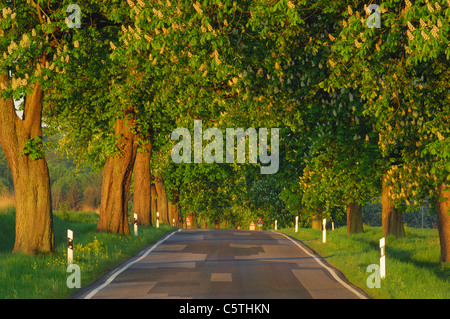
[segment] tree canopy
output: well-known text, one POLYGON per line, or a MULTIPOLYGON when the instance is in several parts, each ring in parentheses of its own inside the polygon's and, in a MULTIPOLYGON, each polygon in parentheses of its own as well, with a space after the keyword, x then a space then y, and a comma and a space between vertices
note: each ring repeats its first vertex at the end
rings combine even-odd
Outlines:
MULTIPOLYGON (((347 218, 349 231, 353 218, 360 224, 361 205, 379 197, 389 215, 398 217, 400 227, 391 234, 401 235, 401 213, 432 203, 440 215, 450 179, 449 38, 450 3, 446 1, 408 1, 388 0, 373 6, 356 1, 263 0, 251 1, 214 0, 196 1, 176 0, 78 1, 81 15, 79 28, 70 26, 67 9, 71 1, 24 1, 3 1, 1 5, 0 48, 2 136, 7 136, 6 123, 13 99, 25 98, 21 106, 26 121, 31 105, 38 104, 42 90, 42 106, 34 124, 40 129, 43 122, 49 135, 59 135, 58 149, 76 161, 102 169, 103 178, 99 230, 128 233, 128 199, 134 171, 134 189, 151 189, 161 180, 169 201, 185 216, 193 214, 203 220, 228 220, 235 226, 259 215, 271 222, 277 219, 288 223, 295 214, 311 221, 322 217, 347 218), (250 161, 250 149, 245 156, 245 163, 218 161, 211 163, 174 163, 171 156, 174 129, 185 128, 193 133, 194 121, 203 121, 203 132, 224 131, 230 128, 278 129, 279 149, 272 143, 270 151, 279 153, 279 167, 274 175, 260 175, 259 169, 264 163, 250 161), (372 23, 373 14, 380 16, 380 25, 372 23)), ((44 159, 41 131, 29 132, 16 148, 33 163, 44 159)), ((210 151, 218 136, 201 141, 200 149, 210 151)), ((442 214, 441 231, 448 234, 448 221, 442 214)), ((2 148, 9 151, 10 146, 3 137, 2 148)), ((146 215, 156 213, 143 205, 146 215)), ((195 140, 188 144, 195 150, 195 140)), ((448 235, 440 242, 448 242, 448 235)))

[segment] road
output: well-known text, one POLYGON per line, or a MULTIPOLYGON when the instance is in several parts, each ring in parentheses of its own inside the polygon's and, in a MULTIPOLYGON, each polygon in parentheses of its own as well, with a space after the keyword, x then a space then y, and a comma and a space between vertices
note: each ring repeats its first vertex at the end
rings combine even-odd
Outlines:
POLYGON ((187 298, 216 299, 230 298, 235 299, 329 299, 358 299, 367 297, 360 289, 347 282, 343 275, 320 258, 300 242, 280 233, 269 231, 217 230, 197 229, 199 230, 183 230, 172 233, 163 239, 104 276, 94 283, 74 294, 74 298, 123 299, 121 298, 148 299, 162 298, 167 299, 187 298))

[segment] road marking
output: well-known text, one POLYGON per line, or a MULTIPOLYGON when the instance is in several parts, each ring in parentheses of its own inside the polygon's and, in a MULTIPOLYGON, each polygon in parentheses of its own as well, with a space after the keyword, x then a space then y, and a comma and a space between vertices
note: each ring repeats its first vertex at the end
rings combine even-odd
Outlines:
POLYGON ((320 257, 314 255, 309 252, 301 245, 288 236, 282 233, 281 233, 273 231, 272 232, 283 235, 283 236, 287 238, 300 248, 307 254, 317 261, 317 263, 326 269, 338 282, 361 299, 367 299, 367 297, 354 289, 342 280, 337 275, 334 271, 323 263, 320 257))
POLYGON ((96 288, 92 290, 89 294, 84 297, 84 299, 90 299, 99 291, 107 286, 121 273, 127 269, 132 265, 138 262, 151 253, 154 249, 165 241, 173 235, 181 230, 180 228, 178 231, 175 231, 170 234, 157 242, 150 248, 139 258, 133 261, 131 261, 119 269, 110 276, 103 284, 96 288))

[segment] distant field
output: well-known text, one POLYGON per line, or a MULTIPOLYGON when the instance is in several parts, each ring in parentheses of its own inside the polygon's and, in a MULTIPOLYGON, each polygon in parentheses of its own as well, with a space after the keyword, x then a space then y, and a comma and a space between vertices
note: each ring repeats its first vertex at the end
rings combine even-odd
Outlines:
POLYGON ((98 219, 98 215, 94 213, 76 212, 54 213, 54 220, 55 237, 58 254, 35 257, 30 257, 26 255, 15 255, 11 254, 14 244, 15 210, 13 206, 0 210, 0 299, 9 299, 64 298, 73 293, 76 288, 70 290, 66 284, 67 277, 71 274, 66 272, 67 268, 67 229, 74 230, 74 263, 80 266, 81 272, 81 285, 84 287, 105 272, 149 245, 174 228, 164 225, 159 228, 139 226, 139 237, 112 234, 96 233, 96 226, 98 219))
POLYGON ((450 299, 450 264, 439 264, 440 253, 439 240, 437 229, 421 229, 406 227, 406 237, 399 239, 392 237, 386 237, 386 278, 381 281, 381 288, 367 288, 367 278, 372 273, 367 273, 367 267, 371 264, 379 264, 380 253, 379 246, 379 240, 382 236, 382 228, 365 226, 364 233, 350 236, 346 235, 346 227, 339 228, 334 231, 327 230, 326 243, 322 243, 322 231, 302 228, 296 234, 292 228, 279 230, 284 233, 300 240, 317 252, 330 264, 341 270, 350 281, 364 290, 367 294, 373 298, 402 299, 450 299))

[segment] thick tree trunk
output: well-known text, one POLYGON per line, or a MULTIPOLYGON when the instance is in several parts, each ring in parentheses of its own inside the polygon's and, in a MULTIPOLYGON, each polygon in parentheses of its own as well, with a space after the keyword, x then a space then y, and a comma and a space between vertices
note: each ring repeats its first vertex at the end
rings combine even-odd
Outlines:
POLYGON ((319 211, 311 214, 311 225, 312 229, 315 229, 322 230, 322 209, 319 209, 319 211))
POLYGON ((182 225, 182 219, 180 219, 180 212, 177 203, 173 203, 169 201, 168 205, 169 211, 169 216, 171 223, 171 225, 173 225, 177 227, 180 227, 180 222, 182 225))
POLYGON ((176 193, 173 200, 168 202, 169 219, 170 219, 171 224, 174 224, 174 226, 182 228, 183 221, 179 207, 178 195, 176 193))
POLYGON ((440 185, 438 188, 436 205, 437 211, 437 218, 439 234, 441 251, 441 256, 440 260, 442 263, 446 262, 450 262, 450 185, 440 185))
POLYGON ((388 185, 385 174, 382 179, 382 194, 381 198, 382 210, 382 220, 383 236, 392 235, 396 237, 404 237, 405 233, 402 216, 402 213, 395 208, 393 203, 390 198, 390 195, 392 187, 388 185))
POLYGON ((115 128, 116 136, 121 136, 121 139, 116 141, 122 156, 108 158, 103 171, 103 175, 101 199, 100 215, 97 227, 97 231, 111 232, 128 235, 130 233, 128 221, 128 202, 131 179, 137 151, 137 135, 129 131, 135 123, 135 113, 130 109, 126 111, 126 118, 116 120, 115 128))
POLYGON ((168 202, 165 189, 162 175, 161 175, 155 178, 155 187, 157 195, 157 210, 159 213, 160 223, 169 224, 171 224, 171 221, 169 220, 168 211, 168 202))
POLYGON ((356 203, 352 203, 348 202, 347 205, 347 233, 348 235, 353 234, 355 234, 363 232, 362 213, 362 206, 356 203))
POLYGON ((136 159, 134 169, 134 211, 137 215, 138 219, 138 224, 143 225, 152 225, 151 210, 151 176, 150 165, 152 144, 149 143, 144 146, 146 152, 137 152, 136 159))
MULTIPOLYGON (((42 138, 41 120, 43 101, 43 92, 39 84, 35 84, 32 94, 26 97, 23 120, 19 118, 15 112, 13 99, 4 100, 0 99, 0 144, 3 149, 12 173, 15 191, 16 211, 16 220, 14 253, 25 253, 30 255, 41 253, 56 252, 53 226, 50 184, 47 162, 45 157, 33 160, 29 155, 22 155, 25 144, 30 138, 37 137, 42 138)), ((7 85, 9 81, 9 75, 1 74, 0 83, 7 85)))
MULTIPOLYGON (((156 186, 153 184, 151 184, 150 192, 151 194, 151 214, 152 222, 156 224, 157 214, 157 197, 156 186)), ((151 174, 151 178, 153 177, 151 174)))

